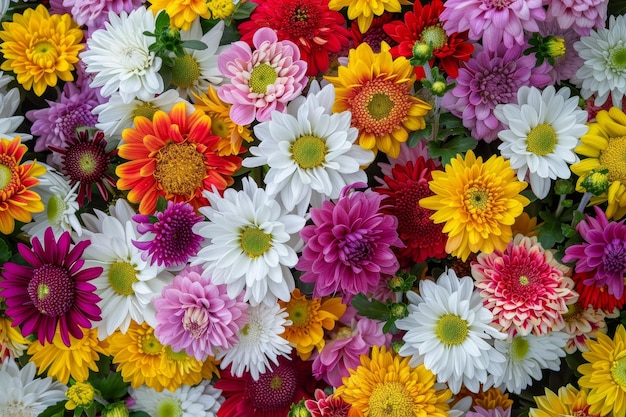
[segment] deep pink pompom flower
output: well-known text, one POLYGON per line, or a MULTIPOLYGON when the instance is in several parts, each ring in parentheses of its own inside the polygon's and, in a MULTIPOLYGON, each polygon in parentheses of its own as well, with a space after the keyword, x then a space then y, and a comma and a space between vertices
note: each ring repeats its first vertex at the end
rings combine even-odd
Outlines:
POLYGON ((6 314, 14 320, 13 324, 22 326, 23 334, 37 333, 39 343, 52 343, 58 326, 62 341, 66 346, 70 346, 70 335, 80 340, 84 334, 83 329, 92 328, 92 321, 101 321, 101 311, 97 304, 101 299, 95 293, 96 287, 90 281, 100 276, 102 267, 83 268, 84 262, 80 257, 91 241, 87 240, 80 241, 72 249, 70 233, 65 231, 56 242, 53 230, 50 226, 45 230, 43 247, 38 237, 32 239, 32 250, 25 244, 18 244, 18 251, 29 265, 21 265, 10 262, 5 263, 2 275, 5 280, 0 281, 0 296, 4 298, 7 305, 6 314))
POLYGON ((363 192, 353 190, 358 187, 365 187, 364 183, 357 183, 344 187, 336 204, 326 200, 320 209, 311 208, 311 217, 314 224, 305 227, 301 232, 301 236, 305 243, 302 254, 296 268, 305 273, 300 277, 303 282, 314 283, 314 298, 341 293, 344 303, 360 292, 366 293, 376 289, 382 275, 396 273, 400 266, 391 246, 403 246, 397 234, 397 217, 381 213, 381 204, 384 196, 370 190, 363 192))

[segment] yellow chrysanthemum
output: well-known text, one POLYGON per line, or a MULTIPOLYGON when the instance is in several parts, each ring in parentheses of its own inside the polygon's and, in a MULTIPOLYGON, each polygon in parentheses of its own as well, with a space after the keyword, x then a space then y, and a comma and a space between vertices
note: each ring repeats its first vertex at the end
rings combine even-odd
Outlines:
POLYGON ((361 33, 365 33, 371 25, 375 16, 381 16, 384 12, 397 13, 401 12, 401 5, 408 5, 413 4, 406 0, 330 0, 328 3, 328 9, 338 11, 345 7, 348 7, 347 13, 348 19, 352 20, 357 19, 358 28, 361 33))
POLYGON ((194 386, 203 380, 203 362, 196 359, 192 356, 190 356, 183 350, 176 352, 169 346, 165 346, 165 353, 162 357, 161 366, 162 374, 157 376, 158 383, 148 386, 161 386, 170 391, 174 391, 183 385, 194 386))
POLYGON ((87 382, 77 382, 68 388, 65 395, 68 400, 65 405, 66 410, 74 410, 78 407, 87 407, 92 404, 95 397, 95 390, 91 383, 87 382))
POLYGON ((48 86, 56 86, 59 79, 66 81, 73 81, 74 64, 78 62, 78 53, 85 47, 81 43, 84 33, 68 14, 58 15, 50 15, 45 6, 40 5, 35 9, 26 9, 23 15, 14 13, 12 22, 2 22, 3 31, 0 31, 0 38, 3 42, 0 46, 0 50, 4 55, 4 62, 0 65, 0 69, 13 71, 17 77, 17 82, 27 90, 33 90, 36 95, 41 96, 48 86))
POLYGON ((522 234, 528 237, 538 236, 539 232, 537 229, 537 217, 531 217, 525 212, 524 212, 515 219, 515 223, 512 227, 512 235, 522 234))
POLYGON ((23 337, 18 327, 12 327, 12 320, 8 317, 0 314, 0 360, 7 357, 14 358, 21 357, 28 346, 29 341, 23 337))
POLYGON ((324 329, 329 330, 333 329, 337 320, 345 313, 347 306, 341 303, 341 298, 317 298, 310 300, 297 289, 294 289, 289 302, 278 301, 280 305, 289 315, 289 319, 293 323, 289 326, 285 327, 285 331, 281 336, 290 342, 296 349, 298 355, 304 360, 308 360, 314 348, 319 351, 325 346, 324 335, 324 329))
POLYGON ((367 43, 362 43, 355 49, 349 51, 348 66, 339 66, 337 77, 325 76, 327 80, 335 86, 335 100, 332 111, 339 112, 349 110, 352 114, 352 126, 359 130, 358 144, 365 149, 379 150, 394 158, 398 157, 400 150, 400 143, 407 141, 410 132, 426 128, 424 117, 430 110, 432 106, 410 93, 415 80, 414 68, 404 56, 393 60, 387 44, 383 43, 380 53, 375 53, 367 43))
POLYGON ((217 94, 217 91, 210 85, 208 91, 200 96, 194 95, 196 102, 194 105, 195 108, 202 111, 211 118, 211 130, 214 135, 218 136, 223 139, 217 145, 217 151, 220 156, 233 155, 237 155, 245 151, 242 147, 243 141, 250 143, 253 139, 248 125, 242 126, 234 123, 230 117, 230 109, 232 105, 222 101, 217 94))
POLYGON ((603 110, 596 114, 596 123, 590 123, 588 133, 581 137, 581 145, 575 148, 575 152, 585 157, 579 162, 571 166, 572 172, 579 176, 576 187, 579 192, 587 191, 583 183, 590 175, 608 169, 608 189, 604 192, 591 198, 591 204, 598 204, 608 201, 606 212, 607 218, 621 219, 626 213, 626 163, 624 163, 624 155, 626 155, 626 114, 617 107, 612 107, 609 111, 603 110))
POLYGON ((449 389, 436 390, 435 386, 436 378, 434 374, 425 368, 423 364, 415 368, 409 367, 409 357, 403 358, 384 347, 374 346, 371 353, 371 358, 366 355, 361 355, 361 364, 356 370, 350 369, 350 376, 343 378, 343 385, 337 388, 335 395, 339 396, 360 413, 369 417, 447 417, 449 408, 447 401, 453 396, 449 389))
POLYGON ((587 400, 590 405, 589 414, 600 414, 604 416, 611 412, 616 416, 626 416, 626 330, 621 324, 617 327, 613 339, 602 333, 597 333, 597 340, 587 340, 588 352, 582 352, 583 358, 589 362, 579 366, 578 371, 583 375, 579 378, 578 386, 589 389, 587 400))
POLYGON ((98 339, 96 329, 83 329, 83 336, 80 340, 70 335, 70 346, 66 346, 61 339, 60 328, 57 329, 52 342, 43 344, 38 341, 33 342, 28 349, 28 354, 32 356, 30 360, 36 364, 39 375, 46 371, 48 376, 55 378, 63 384, 67 384, 71 378, 79 382, 85 382, 89 375, 89 370, 98 371, 96 363, 102 355, 107 355, 107 343, 98 339))
MULTIPOLYGON (((568 416, 594 416, 589 412, 590 406, 587 399, 588 391, 584 389, 579 390, 569 383, 568 385, 560 388, 557 394, 545 387, 545 396, 534 396, 537 408, 530 408, 529 413, 529 417, 545 417, 568 416)), ((600 417, 600 413, 595 416, 600 417)))
POLYGON ((486 410, 492 410, 501 407, 505 410, 513 406, 513 400, 509 399, 508 393, 504 393, 498 388, 491 388, 486 391, 476 394, 473 403, 476 406, 478 406, 486 410))
POLYGON ((428 183, 435 195, 421 199, 419 203, 422 207, 437 211, 430 218, 436 223, 445 223, 443 232, 449 234, 445 251, 466 261, 470 253, 480 252, 491 253, 494 249, 503 250, 512 239, 512 226, 530 201, 519 193, 526 188, 527 183, 518 180, 514 170, 510 168, 509 161, 500 156, 493 155, 485 162, 470 150, 465 156, 458 155, 445 167, 445 171, 432 171, 433 180, 428 183))
POLYGON ((206 0, 150 0, 151 6, 148 8, 154 13, 155 17, 161 10, 165 10, 170 18, 170 25, 175 28, 183 30, 190 30, 192 23, 198 16, 207 19, 211 18, 211 13, 208 8, 206 0))

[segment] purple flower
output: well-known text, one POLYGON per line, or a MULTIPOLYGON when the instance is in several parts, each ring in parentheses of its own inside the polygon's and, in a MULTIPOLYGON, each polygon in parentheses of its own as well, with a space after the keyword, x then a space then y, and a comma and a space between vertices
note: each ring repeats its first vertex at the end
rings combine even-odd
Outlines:
POLYGON ((539 23, 539 34, 544 37, 551 36, 556 36, 562 38, 565 43, 565 54, 554 59, 554 64, 549 73, 552 79, 551 84, 555 83, 560 84, 562 81, 574 78, 577 70, 583 65, 584 61, 577 52, 574 47, 574 43, 580 40, 580 35, 574 31, 569 29, 561 29, 556 20, 545 21, 539 23))
POLYGON ((189 257, 195 255, 199 250, 203 238, 193 232, 192 227, 204 218, 196 214, 192 205, 188 203, 176 203, 168 201, 166 209, 162 212, 156 213, 156 222, 153 216, 138 214, 133 216, 133 220, 138 223, 137 232, 143 235, 141 241, 133 241, 134 245, 145 252, 141 255, 144 262, 151 255, 151 265, 156 262, 159 266, 164 264, 167 268, 186 263, 189 257))
POLYGON ((91 0, 87 1, 83 0, 50 0, 50 9, 51 13, 61 14, 68 13, 72 16, 73 20, 77 22, 79 26, 87 26, 87 35, 90 36, 92 32, 98 29, 105 28, 104 23, 109 21, 109 12, 111 11, 118 15, 122 11, 130 12, 140 7, 145 2, 141 0, 91 0))
POLYGON ((466 417, 511 417, 511 407, 504 409, 500 406, 499 406, 494 409, 485 409, 478 406, 474 406, 475 411, 467 411, 466 417))
POLYGON ((600 287, 608 286, 608 293, 619 299, 624 293, 624 276, 626 272, 626 230, 625 219, 620 222, 609 222, 604 212, 595 205, 596 218, 586 215, 586 219, 577 224, 577 230, 584 242, 580 244, 569 246, 565 251, 564 262, 576 261, 575 272, 595 272, 592 276, 584 281, 584 284, 600 287))
POLYGON ((397 221, 396 217, 379 212, 380 204, 384 197, 370 190, 363 192, 352 190, 358 187, 365 187, 364 183, 357 183, 344 187, 336 204, 326 200, 320 209, 311 208, 311 217, 314 224, 305 227, 300 234, 306 244, 296 268, 305 272, 301 277, 302 282, 315 283, 314 296, 316 298, 341 292, 344 303, 353 297, 360 292, 366 293, 375 290, 383 274, 394 275, 400 266, 392 250, 392 246, 403 246, 397 234, 397 221))
POLYGON ((573 30, 581 36, 588 36, 592 29, 604 28, 607 17, 608 1, 604 0, 553 0, 548 3, 547 20, 555 19, 563 30, 573 30))
POLYGON ((226 350, 232 347, 238 340, 237 333, 248 322, 248 316, 246 312, 248 305, 242 301, 242 294, 235 301, 227 296, 226 284, 220 285, 212 284, 210 278, 201 276, 202 269, 198 267, 187 267, 178 275, 174 279, 173 283, 162 290, 161 297, 155 298, 153 302, 157 312, 156 317, 158 324, 154 333, 161 343, 169 345, 176 351, 185 350, 187 354, 203 361, 207 355, 212 355, 214 348, 218 347, 226 350))
POLYGON ((521 86, 534 86, 541 89, 550 83, 550 67, 546 62, 535 68, 536 59, 534 54, 528 55, 522 53, 528 46, 516 45, 510 47, 500 44, 496 50, 481 50, 477 44, 474 55, 464 68, 459 69, 459 74, 456 80, 457 85, 442 98, 442 106, 463 120, 463 125, 470 130, 473 137, 488 143, 496 139, 499 131, 506 128, 494 115, 494 109, 498 104, 517 103, 517 92, 521 86))

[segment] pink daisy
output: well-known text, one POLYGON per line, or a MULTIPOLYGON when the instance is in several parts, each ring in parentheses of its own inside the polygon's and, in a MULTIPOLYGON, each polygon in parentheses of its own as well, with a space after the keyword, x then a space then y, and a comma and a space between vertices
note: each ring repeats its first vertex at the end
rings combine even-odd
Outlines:
POLYGON ((604 212, 599 207, 594 206, 596 218, 586 215, 586 219, 577 224, 577 230, 583 239, 582 243, 568 247, 565 251, 564 262, 571 262, 576 261, 575 270, 579 272, 595 272, 584 281, 584 285, 600 287, 607 285, 608 293, 619 299, 624 293, 624 277, 626 273, 626 229, 625 220, 618 222, 609 222, 604 212))
POLYGON ((292 42, 288 40, 278 41, 275 31, 269 28, 260 28, 254 34, 252 41, 255 48, 254 52, 246 42, 240 41, 233 43, 230 48, 220 54, 218 58, 218 68, 223 75, 231 80, 231 84, 222 85, 217 93, 223 101, 232 104, 229 115, 234 123, 241 125, 251 124, 255 119, 261 122, 269 120, 272 111, 284 112, 288 102, 300 95, 308 81, 306 74, 307 66, 306 62, 300 59, 300 53, 298 47, 292 42))
POLYGON ((189 267, 180 272, 174 279, 173 283, 162 290, 160 297, 155 298, 153 302, 157 311, 156 316, 158 323, 154 333, 161 343, 172 346, 175 351, 185 350, 187 354, 201 360, 212 354, 215 347, 229 349, 238 340, 237 333, 248 322, 248 316, 246 312, 248 305, 241 300, 241 294, 235 301, 227 296, 226 285, 212 285, 210 278, 201 276, 202 269, 198 267, 189 267))
POLYGON ((534 334, 538 336, 561 329, 566 325, 562 315, 568 312, 568 305, 577 301, 578 295, 574 290, 574 281, 565 275, 570 269, 554 260, 552 252, 544 250, 535 237, 525 237, 519 233, 504 251, 496 250, 490 254, 479 253, 476 261, 472 263, 471 268, 476 287, 480 289, 486 307, 492 311, 494 322, 501 326, 503 332, 508 332, 510 336, 534 334))
POLYGON ((151 257, 150 264, 164 265, 168 268, 186 263, 189 257, 196 255, 199 250, 203 238, 192 231, 193 226, 205 218, 196 214, 192 205, 185 202, 176 203, 168 200, 166 209, 162 212, 158 212, 153 216, 138 214, 132 217, 138 223, 137 232, 144 236, 138 241, 133 241, 134 245, 145 252, 141 255, 144 261, 151 257))
POLYGON ((444 22, 443 27, 448 34, 459 33, 469 30, 469 39, 476 40, 481 40, 485 49, 494 50, 501 44, 508 48, 525 44, 524 31, 533 32, 538 32, 537 22, 545 20, 546 16, 543 0, 449 0, 444 3, 444 9, 439 18, 444 22))
POLYGON ((397 235, 397 218, 380 212, 383 196, 370 190, 362 192, 353 189, 367 186, 363 183, 356 183, 352 185, 344 187, 337 202, 325 201, 321 208, 311 208, 311 218, 314 224, 304 227, 300 234, 305 243, 302 254, 295 268, 305 273, 301 276, 301 281, 315 284, 313 297, 317 298, 338 293, 342 294, 343 301, 347 302, 355 295, 361 292, 365 293, 375 290, 384 274, 392 275, 398 270, 399 264, 393 251, 392 246, 403 246, 397 235))
POLYGON ((5 263, 3 275, 4 280, 0 281, 0 296, 4 298, 7 305, 6 314, 14 320, 13 326, 21 325, 24 335, 37 332, 39 343, 52 342, 58 326, 63 344, 70 347, 70 335, 81 340, 84 334, 83 329, 91 329, 91 322, 101 320, 101 311, 97 304, 101 299, 95 293, 96 287, 89 281, 98 277, 103 272, 101 267, 83 268, 84 260, 80 259, 83 252, 90 244, 90 240, 84 240, 71 247, 70 232, 64 232, 56 241, 53 230, 50 226, 45 232, 43 245, 36 236, 32 241, 32 249, 21 243, 17 244, 19 253, 29 265, 21 265, 10 262, 5 263))
POLYGON ((608 1, 604 0, 553 0, 548 2, 547 17, 548 20, 555 19, 563 30, 573 30, 581 36, 588 36, 592 29, 604 28, 607 17, 608 1))

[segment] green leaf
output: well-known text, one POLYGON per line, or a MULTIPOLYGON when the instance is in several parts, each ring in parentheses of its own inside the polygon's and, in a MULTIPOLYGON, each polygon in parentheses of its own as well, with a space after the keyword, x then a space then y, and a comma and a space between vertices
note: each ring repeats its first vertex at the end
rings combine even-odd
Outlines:
POLYGON ((359 293, 354 297, 352 301, 352 305, 357 311, 359 315, 378 320, 383 321, 387 321, 389 318, 389 310, 387 305, 379 301, 374 299, 370 301, 363 293, 359 293))
POLYGON ((207 49, 208 47, 204 42, 197 40, 187 40, 181 42, 180 46, 190 49, 201 50, 207 49))
POLYGON ((151 417, 148 413, 141 411, 135 411, 129 413, 129 417, 151 417))
POLYGON ((0 239, 0 263, 4 263, 10 259, 12 255, 12 253, 8 246, 4 240, 0 239))
POLYGON ((167 207, 167 201, 163 196, 159 196, 157 200, 156 207, 156 211, 161 213, 165 211, 167 207))
POLYGON ((108 374, 105 378, 93 379, 92 384, 100 393, 102 397, 111 402, 114 402, 121 399, 127 395, 128 387, 119 372, 117 372, 108 374))
POLYGON ((417 131, 413 131, 411 132, 407 141, 407 145, 411 148, 415 147, 422 139, 429 138, 432 132, 432 125, 428 124, 424 129, 417 131))
POLYGON ((258 6, 256 3, 249 1, 245 2, 239 2, 236 10, 233 15, 233 18, 237 20, 243 20, 249 18, 251 13, 258 6))
POLYGON ((431 158, 441 158, 441 161, 444 166, 449 163, 450 160, 454 158, 459 154, 463 154, 469 150, 473 149, 477 146, 477 142, 475 139, 467 137, 457 137, 445 142, 434 141, 428 142, 428 148, 431 158))
POLYGON ((544 223, 537 228, 540 232, 538 240, 544 248, 553 248, 556 243, 562 243, 565 239, 561 225, 562 225, 560 219, 554 217, 552 213, 547 211, 541 211, 539 214, 544 223))
POLYGON ((65 409, 64 405, 65 405, 66 400, 64 400, 59 402, 52 406, 49 406, 46 410, 41 413, 40 413, 38 417, 63 417, 64 415, 65 409))
POLYGON ((170 27, 170 18, 168 14, 163 10, 158 14, 155 24, 155 33, 158 33, 170 27))

